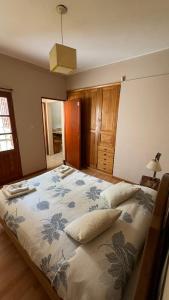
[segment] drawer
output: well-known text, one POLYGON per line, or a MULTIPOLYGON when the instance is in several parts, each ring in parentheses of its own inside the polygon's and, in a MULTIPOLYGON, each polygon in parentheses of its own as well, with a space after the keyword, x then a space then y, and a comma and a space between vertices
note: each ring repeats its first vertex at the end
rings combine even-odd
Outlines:
POLYGON ((108 165, 111 169, 113 165, 113 160, 112 159, 110 160, 103 159, 105 160, 101 159, 99 159, 98 161, 98 165, 103 165, 108 167, 108 165))
POLYGON ((101 168, 105 167, 103 168, 108 168, 112 169, 113 167, 113 161, 112 157, 111 160, 104 158, 106 159, 98 159, 98 165, 97 163, 98 167, 103 167, 101 168))
POLYGON ((113 161, 113 157, 114 158, 112 153, 105 151, 98 151, 98 161, 103 160, 113 161))
POLYGON ((98 165, 100 163, 101 164, 105 164, 111 166, 113 165, 113 159, 112 158, 110 159, 105 158, 103 159, 98 159, 98 165))
POLYGON ((98 165, 102 166, 100 165, 112 168, 113 165, 113 161, 111 160, 112 161, 100 160, 98 161, 98 165))
POLYGON ((100 151, 107 152, 105 153, 110 152, 108 153, 114 154, 114 152, 113 147, 107 145, 101 144, 99 145, 98 146, 98 150, 100 151))
POLYGON ((113 161, 110 163, 103 161, 98 161, 98 166, 96 167, 100 170, 104 171, 108 173, 112 173, 113 169, 113 161))

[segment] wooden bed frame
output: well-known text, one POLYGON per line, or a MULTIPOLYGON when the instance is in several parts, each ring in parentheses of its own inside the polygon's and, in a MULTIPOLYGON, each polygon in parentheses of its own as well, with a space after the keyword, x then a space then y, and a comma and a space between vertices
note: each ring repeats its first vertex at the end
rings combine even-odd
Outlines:
MULTIPOLYGON (((168 215, 169 199, 169 174, 164 174, 158 192, 155 206, 151 224, 149 229, 144 248, 142 257, 141 268, 135 295, 134 300, 155 300, 157 296, 158 285, 164 261, 167 251, 168 247, 167 230, 169 230, 169 219, 168 215)), ((39 281, 46 291, 49 297, 53 300, 61 300, 57 294, 56 290, 52 287, 49 280, 31 260, 29 256, 19 243, 15 236, 7 226, 5 222, 0 218, 0 222, 4 228, 7 234, 14 244, 20 253, 23 258, 31 269, 39 281)))
POLYGON ((41 271, 32 261, 27 253, 24 249, 20 244, 15 236, 12 232, 7 226, 5 222, 0 218, 0 222, 2 225, 5 231, 23 258, 27 264, 31 269, 37 278, 38 280, 45 290, 50 298, 50 299, 55 300, 62 300, 57 294, 56 290, 52 287, 50 282, 48 279, 41 271))
POLYGON ((142 257, 141 268, 140 272, 137 286, 134 300, 153 300, 157 299, 158 289, 163 266, 168 249, 168 245, 169 241, 168 237, 169 227, 169 173, 165 173, 162 178, 157 196, 153 214, 152 220, 145 243, 142 257))

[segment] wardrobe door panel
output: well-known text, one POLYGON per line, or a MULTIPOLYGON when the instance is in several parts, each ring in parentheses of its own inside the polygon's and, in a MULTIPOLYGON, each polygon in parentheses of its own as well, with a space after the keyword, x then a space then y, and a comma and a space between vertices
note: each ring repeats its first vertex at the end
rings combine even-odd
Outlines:
POLYGON ((102 89, 102 118, 101 123, 100 138, 100 142, 102 143, 111 144, 114 148, 115 146, 116 128, 117 124, 118 108, 119 104, 120 86, 121 85, 115 85, 110 87, 106 87, 102 89))
POLYGON ((97 162, 96 159, 96 137, 95 132, 92 132, 92 131, 88 133, 87 142, 88 140, 87 149, 87 165, 93 167, 95 167, 97 162))
POLYGON ((116 131, 118 112, 119 101, 120 89, 120 85, 115 85, 111 86, 102 88, 102 97, 101 116, 101 120, 99 136, 99 142, 98 146, 99 152, 98 159, 97 168, 108 173, 112 174, 113 170, 114 158, 115 147, 116 131))
POLYGON ((86 160, 87 166, 91 167, 96 168, 97 164, 97 154, 98 134, 98 130, 99 110, 99 101, 100 103, 99 90, 97 89, 89 89, 91 90, 86 90, 84 94, 84 99, 86 107, 85 119, 86 125, 86 160))
POLYGON ((103 143, 112 144, 112 133, 106 132, 105 133, 101 132, 100 139, 100 143, 103 143))

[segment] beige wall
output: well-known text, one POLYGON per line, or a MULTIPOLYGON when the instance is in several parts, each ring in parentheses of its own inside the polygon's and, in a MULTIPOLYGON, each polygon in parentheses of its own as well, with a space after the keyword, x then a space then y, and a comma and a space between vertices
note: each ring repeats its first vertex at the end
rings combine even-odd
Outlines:
POLYGON ((157 152, 161 152, 162 156, 160 160, 163 171, 158 174, 158 176, 165 172, 169 172, 169 76, 164 76, 131 81, 122 84, 119 110, 119 114, 117 130, 115 159, 114 172, 115 176, 130 180, 134 182, 139 182, 142 175, 145 174, 152 176, 152 172, 146 169, 145 165, 154 157, 157 152))
POLYGON ((65 81, 64 77, 51 74, 47 71, 43 69, 27 63, 2 55, 0 55, 0 86, 2 87, 13 88, 13 98, 15 115, 21 158, 23 175, 42 169, 46 167, 44 143, 43 130, 41 106, 41 97, 65 99, 66 96, 65 81))
POLYGON ((165 73, 169 72, 169 49, 164 51, 163 51, 152 54, 121 62, 112 64, 97 68, 84 72, 72 75, 67 78, 67 89, 70 90, 74 89, 99 85, 116 82, 119 82, 122 76, 126 75, 127 79, 135 78, 138 77, 149 76, 154 74, 158 74, 165 73))
POLYGON ((102 67, 81 73, 73 75, 67 78, 67 90, 99 85, 120 81, 121 76, 125 75, 127 80, 131 80, 122 84, 118 121, 115 158, 114 175, 131 181, 138 182, 143 174, 152 175, 150 171, 146 170, 145 165, 159 150, 162 154, 161 163, 163 170, 160 175, 169 170, 169 140, 168 136, 169 128, 169 76, 155 76, 164 73, 169 73, 169 50, 164 51, 130 60, 102 67), (135 78, 147 77, 154 76, 149 78, 133 80, 135 78))

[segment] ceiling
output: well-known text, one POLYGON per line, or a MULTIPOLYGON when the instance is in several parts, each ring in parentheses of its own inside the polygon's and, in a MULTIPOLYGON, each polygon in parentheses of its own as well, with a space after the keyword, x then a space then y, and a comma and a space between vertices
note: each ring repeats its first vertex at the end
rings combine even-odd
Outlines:
POLYGON ((48 69, 48 54, 54 43, 57 42, 61 43, 60 28, 60 16, 56 14, 56 4, 65 4, 68 8, 68 14, 63 17, 64 44, 77 49, 78 61, 78 71, 86 70, 103 65, 109 64, 168 48, 169 48, 169 0, 101 0, 64 0, 59 2, 54 0, 0 0, 0 52, 43 67, 48 69))

